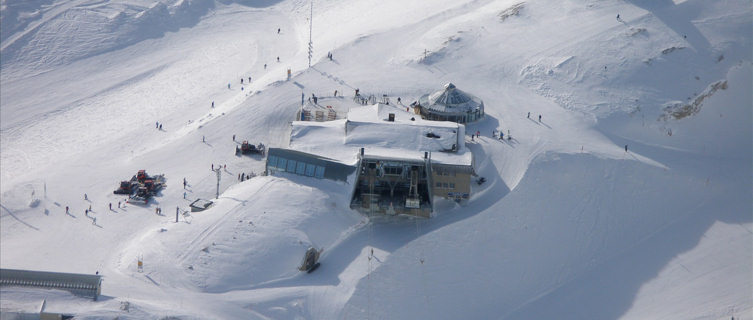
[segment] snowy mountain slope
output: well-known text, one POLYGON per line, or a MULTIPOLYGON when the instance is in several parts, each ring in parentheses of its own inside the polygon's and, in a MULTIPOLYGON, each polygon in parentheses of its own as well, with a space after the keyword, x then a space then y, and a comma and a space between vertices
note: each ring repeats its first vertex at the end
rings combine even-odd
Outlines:
MULTIPOLYGON (((3 4, 0 151, 2 203, 0 257, 2 267, 105 274, 104 302, 83 302, 50 295, 62 307, 89 316, 220 318, 537 318, 542 316, 576 318, 751 318, 751 159, 751 6, 746 1, 520 2, 515 1, 419 2, 328 1, 314 4, 314 66, 307 70, 308 2, 299 1, 263 2, 111 2, 3 4), (487 119, 466 128, 483 136, 467 145, 474 154, 478 173, 489 181, 474 188, 473 200, 461 206, 439 199, 434 220, 365 219, 346 208, 348 185, 297 177, 260 177, 238 184, 237 173, 263 171, 263 159, 232 155, 239 139, 285 148, 301 93, 318 95, 322 103, 347 98, 356 87, 366 95, 401 97, 404 105, 450 81, 485 100, 487 119), (168 186, 151 206, 109 210, 106 205, 123 199, 110 194, 118 182, 143 169, 168 176, 168 186), (227 164, 222 173, 220 200, 213 209, 192 215, 191 223, 172 223, 175 206, 186 209, 190 199, 214 197, 216 178, 209 166, 227 164), (321 269, 304 276, 294 270, 307 243, 325 247, 321 269), (504 142, 488 138, 494 128, 514 137, 504 142), (133 302, 133 314, 117 311, 120 300, 133 302), (134 266, 138 255, 144 255, 146 273, 137 273, 134 266), (82 213, 91 203, 98 227, 82 213), (189 181, 184 201, 180 183, 183 176, 189 181), (288 67, 295 73, 291 81, 283 81, 288 67), (166 216, 154 215, 154 206, 162 206, 166 216), (58 26, 70 32, 41 32, 58 26), (91 28, 103 20, 111 29, 91 28), (723 89, 711 90, 719 81, 727 81, 723 89), (163 131, 151 127, 155 120, 163 124, 163 131), (343 98, 331 97, 333 91, 345 92, 343 98), (688 113, 681 119, 661 115, 688 113), (335 61, 321 59, 331 50, 335 61), (251 86, 238 80, 253 76, 251 86), (69 205, 73 216, 63 214, 69 205)), ((31 300, 38 296, 3 288, 3 296, 31 300)))

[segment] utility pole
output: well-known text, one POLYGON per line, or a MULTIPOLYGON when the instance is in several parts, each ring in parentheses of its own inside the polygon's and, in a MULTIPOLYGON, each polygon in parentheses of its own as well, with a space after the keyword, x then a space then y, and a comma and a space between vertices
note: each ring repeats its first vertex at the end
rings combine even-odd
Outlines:
POLYGON ((309 17, 310 24, 310 37, 308 45, 308 66, 310 69, 311 65, 311 62, 313 51, 312 33, 313 21, 313 0, 311 0, 310 9, 310 19, 309 17))
POLYGON ((220 168, 215 169, 215 170, 217 177, 216 197, 217 200, 219 196, 219 191, 221 176, 221 168, 220 168))

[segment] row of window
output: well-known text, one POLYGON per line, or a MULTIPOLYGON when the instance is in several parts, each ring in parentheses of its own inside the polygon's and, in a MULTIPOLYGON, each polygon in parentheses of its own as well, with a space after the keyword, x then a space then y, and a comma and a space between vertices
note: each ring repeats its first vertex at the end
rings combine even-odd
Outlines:
POLYGON ((449 183, 449 184, 445 182, 436 182, 435 187, 435 188, 454 189, 455 189, 455 183, 449 183))
POLYGON ((324 176, 325 167, 303 162, 270 155, 268 158, 268 168, 272 170, 287 172, 299 175, 319 178, 323 178, 324 176))
POLYGON ((456 174, 455 172, 441 171, 435 171, 435 174, 438 176, 456 176, 456 174))

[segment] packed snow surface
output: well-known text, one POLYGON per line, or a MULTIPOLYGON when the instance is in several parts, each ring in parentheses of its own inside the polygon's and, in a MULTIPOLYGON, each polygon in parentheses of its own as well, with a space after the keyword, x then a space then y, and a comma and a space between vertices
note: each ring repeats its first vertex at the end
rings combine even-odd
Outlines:
POLYGON ((602 1, 482 0, 382 1, 360 0, 311 2, 299 0, 111 0, 2 0, 0 7, 0 267, 103 275, 102 297, 96 301, 54 290, 2 287, 0 305, 3 310, 27 310, 47 300, 47 311, 75 314, 83 318, 290 319, 730 319, 753 319, 753 7, 749 0, 602 1), (414 157, 451 147, 453 127, 465 144, 445 161, 471 162, 485 184, 472 183, 471 200, 459 203, 435 198, 433 219, 365 216, 349 208, 354 179, 338 182, 293 175, 263 176, 264 157, 233 154, 240 141, 317 153, 353 165, 360 146, 384 155, 414 157), (408 119, 410 102, 451 82, 484 101, 486 118, 462 126, 408 119), (384 117, 384 105, 362 106, 353 99, 356 88, 363 97, 389 98, 398 120, 388 127, 367 121, 302 123, 295 116, 302 106, 316 108, 331 105, 356 117, 384 117), (127 203, 111 191, 141 169, 167 176, 167 186, 148 205, 127 203), (310 274, 297 270, 308 247, 323 249, 320 268, 310 274), (205 211, 189 213, 189 204, 198 198, 215 202, 205 211), (435 130, 440 138, 426 138, 426 130, 435 130), (493 138, 492 132, 503 132, 508 139, 493 138), (318 106, 303 98, 316 94, 318 106), (309 34, 313 49, 309 68, 309 34))

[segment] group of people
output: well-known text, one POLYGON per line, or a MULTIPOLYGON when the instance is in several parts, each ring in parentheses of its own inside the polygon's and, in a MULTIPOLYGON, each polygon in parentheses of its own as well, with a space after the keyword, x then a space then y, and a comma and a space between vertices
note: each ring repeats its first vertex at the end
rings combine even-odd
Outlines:
POLYGON ((238 179, 239 181, 243 181, 248 180, 256 176, 257 175, 253 172, 249 173, 251 174, 241 173, 238 174, 238 179))

